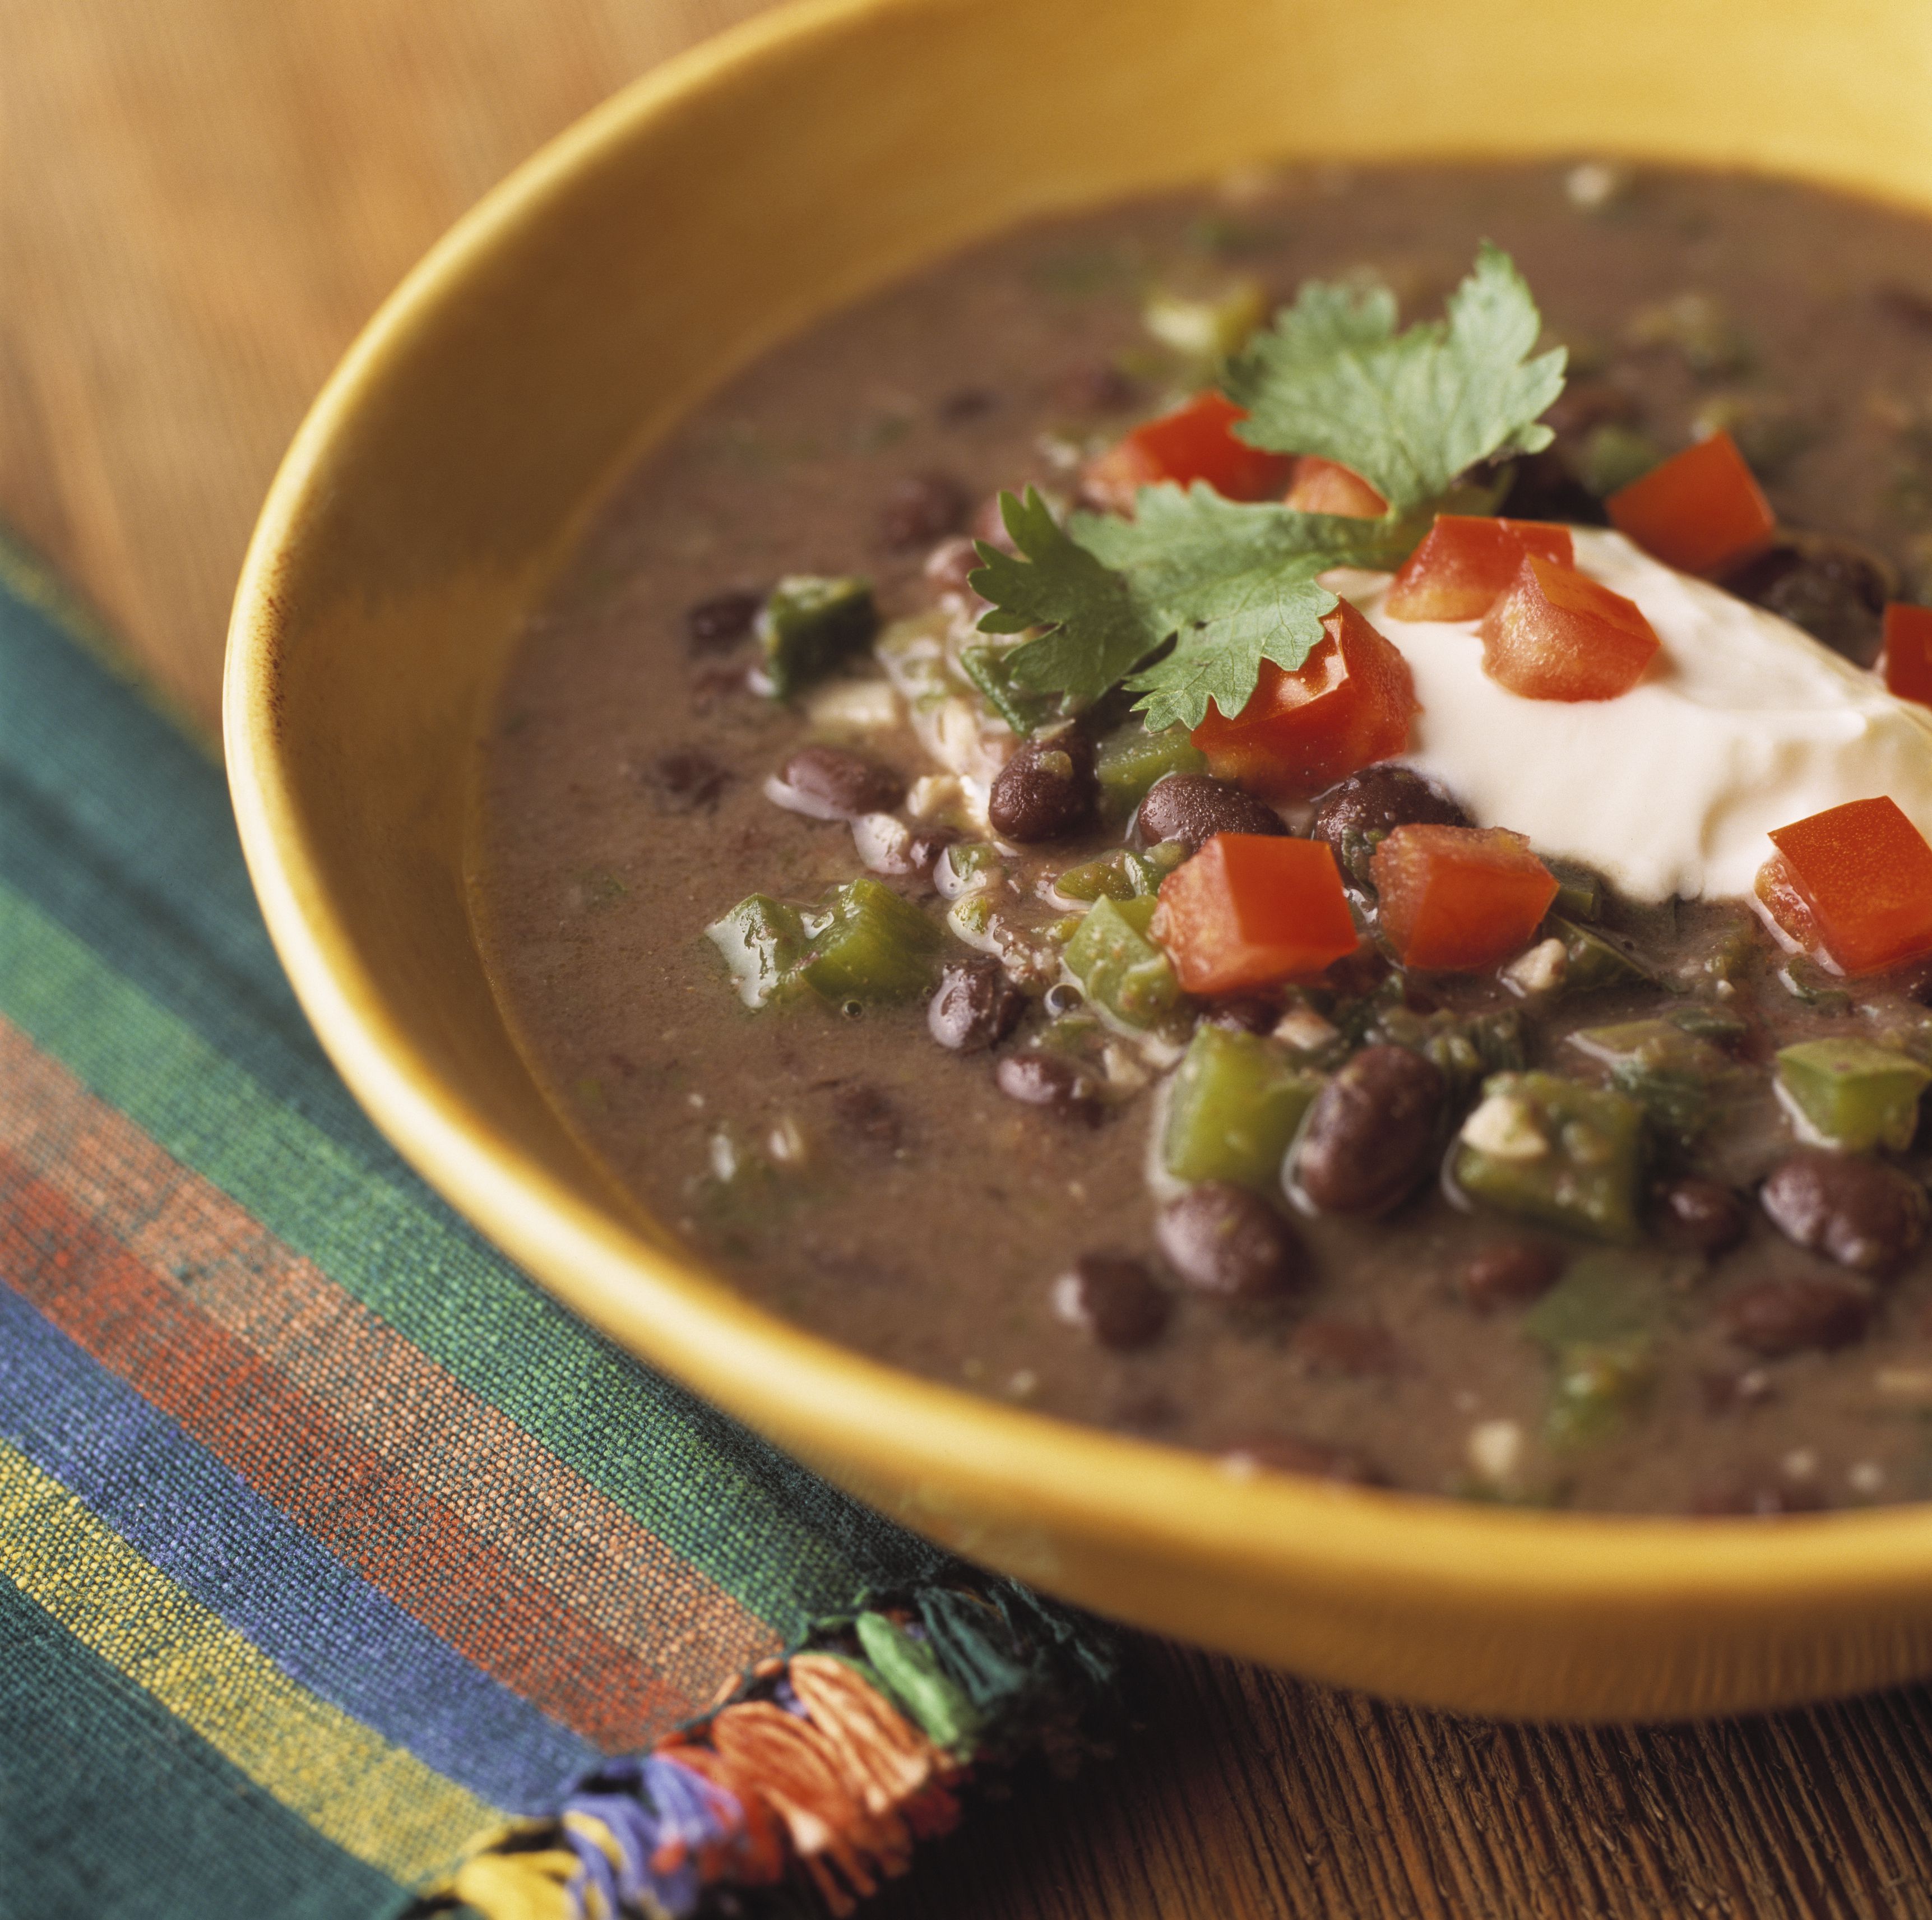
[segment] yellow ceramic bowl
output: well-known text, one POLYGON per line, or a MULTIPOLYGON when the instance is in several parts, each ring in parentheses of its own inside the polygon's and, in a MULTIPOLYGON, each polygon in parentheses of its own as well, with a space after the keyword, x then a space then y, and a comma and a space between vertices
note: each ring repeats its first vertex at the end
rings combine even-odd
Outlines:
POLYGON ((1489 1714, 1606 1717, 1712 1713, 1847 1691, 1932 1672, 1932 1506, 1764 1523, 1611 1519, 1506 1511, 1266 1476, 1239 1483, 1202 1458, 998 1406, 869 1362, 746 1304, 610 1186, 546 1103, 505 1024, 472 933, 467 829, 478 724, 519 621, 613 478, 693 402, 781 335, 921 262, 1022 218, 1193 179, 1255 158, 1622 153, 1699 163, 1749 163, 1932 206, 1932 9, 1922 0, 829 0, 766 16, 646 77, 536 158, 458 227, 410 278, 358 342, 304 425, 268 501, 238 590, 225 700, 231 779, 248 858, 277 945, 324 1043, 379 1125, 442 1193, 563 1300, 610 1335, 913 1528, 1100 1611, 1334 1681, 1489 1714))

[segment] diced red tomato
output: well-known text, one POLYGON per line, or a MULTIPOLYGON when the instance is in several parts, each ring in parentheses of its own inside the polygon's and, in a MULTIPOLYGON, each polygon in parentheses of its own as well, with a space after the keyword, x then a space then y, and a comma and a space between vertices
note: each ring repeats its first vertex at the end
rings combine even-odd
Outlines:
POLYGON ((1844 804, 1772 832, 1770 837, 1781 859, 1783 873, 1759 877, 1759 896, 1777 915, 1776 889, 1786 885, 1809 911, 1824 951, 1849 975, 1872 973, 1932 952, 1932 845, 1894 801, 1882 796, 1844 804))
POLYGON ((1682 571, 1700 574, 1720 574, 1768 546, 1775 532, 1775 514, 1730 434, 1720 432, 1697 442, 1608 497, 1604 504, 1612 525, 1654 556, 1682 571))
POLYGON ((1496 682, 1525 698, 1573 702, 1609 700, 1628 692, 1641 677, 1660 644, 1647 620, 1634 603, 1573 568, 1528 553, 1509 589, 1493 604, 1479 630, 1484 648, 1484 670, 1496 682))
POLYGON ((1480 618, 1510 585, 1531 553, 1566 568, 1574 565, 1574 545, 1569 529, 1557 524, 1484 517, 1438 514, 1430 531, 1396 574, 1383 607, 1391 619, 1456 621, 1480 618))
POLYGON ((1771 920, 1798 948, 1813 954, 1824 950, 1824 942, 1814 915, 1798 889, 1791 868, 1782 854, 1775 852, 1760 868, 1754 881, 1754 891, 1771 920))
POLYGON ((1533 854, 1525 836, 1504 830, 1408 824, 1390 831, 1371 856, 1370 873, 1378 896, 1381 928, 1405 965, 1424 970, 1467 971, 1494 965, 1521 951, 1532 938, 1558 891, 1558 880, 1533 854))
POLYGON ((1168 481, 1185 487, 1200 479, 1231 500, 1256 501, 1278 497, 1294 466, 1293 458, 1264 452, 1236 437, 1232 428, 1246 416, 1244 410, 1218 392, 1208 391, 1171 413, 1142 424, 1087 465, 1082 474, 1082 492, 1098 505, 1131 513, 1139 486, 1168 481))
POLYGON ((1238 716, 1229 718, 1213 706, 1191 736, 1216 777, 1236 781, 1271 800, 1310 797, 1364 765, 1400 752, 1407 746, 1411 718, 1418 708, 1409 668, 1400 652, 1350 604, 1343 601, 1322 621, 1326 635, 1300 668, 1292 673, 1264 661, 1256 692, 1238 716))
POLYGON ((1293 482, 1284 498, 1284 504, 1297 511, 1353 518, 1378 518, 1388 512, 1386 501, 1376 489, 1348 467, 1318 456, 1304 455, 1294 462, 1293 482))
POLYGON ((1356 950, 1360 943, 1334 856, 1326 842, 1282 836, 1222 833, 1215 836, 1161 884, 1155 934, 1171 956, 1180 983, 1189 992, 1212 994, 1312 976, 1356 950))
POLYGON ((1901 698, 1932 706, 1932 608, 1894 602, 1887 605, 1884 613, 1882 670, 1888 690, 1901 698))

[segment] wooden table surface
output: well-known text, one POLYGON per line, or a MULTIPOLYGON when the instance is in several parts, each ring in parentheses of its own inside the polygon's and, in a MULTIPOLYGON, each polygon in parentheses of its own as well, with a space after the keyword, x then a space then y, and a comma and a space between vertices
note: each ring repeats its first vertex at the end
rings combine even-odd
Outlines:
MULTIPOLYGON (((304 405, 363 319, 449 220, 544 139, 647 65, 754 8, 751 0, 0 0, 0 513, 84 586, 180 700, 213 718, 230 593, 256 508, 304 405)), ((1028 1779, 1010 1807, 985 1811, 872 1910, 904 1920, 1121 1920, 1126 1916, 1690 1916, 1932 1915, 1932 1689, 1770 1718, 1670 1729, 1578 1730, 1486 1724, 1411 1711, 1149 1641, 1136 1648, 1138 1719, 1118 1760, 1066 1786, 1028 1779)))

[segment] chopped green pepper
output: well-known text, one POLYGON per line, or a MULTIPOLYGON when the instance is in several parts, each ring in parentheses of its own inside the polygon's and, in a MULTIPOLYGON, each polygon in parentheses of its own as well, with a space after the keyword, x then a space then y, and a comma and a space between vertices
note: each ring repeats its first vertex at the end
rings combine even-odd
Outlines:
POLYGON ((772 697, 787 698, 828 670, 842 658, 867 645, 878 628, 878 617, 869 581, 862 578, 795 575, 781 579, 765 602, 756 624, 764 677, 772 697))
POLYGON ((1710 1120, 1712 1097, 1730 1071, 1730 1062, 1720 1050, 1667 1019, 1652 1019, 1576 1031, 1569 1036, 1570 1043, 1608 1066, 1613 1084, 1637 1101, 1659 1129, 1687 1143, 1702 1131, 1710 1120))
POLYGON ((1185 847, 1178 842, 1162 842, 1142 854, 1124 848, 1059 874, 1051 882, 1054 892, 1064 899, 1091 902, 1104 898, 1119 901, 1148 898, 1156 894, 1162 880, 1186 856, 1185 847))
POLYGON ((1109 819, 1124 820, 1133 813, 1153 784, 1170 772, 1197 773, 1206 771, 1205 757, 1194 746, 1186 728, 1178 727, 1151 734, 1137 721, 1109 734, 1100 743, 1095 754, 1095 774, 1100 788, 1102 812, 1109 819))
POLYGON ((1552 910, 1570 920, 1592 921, 1600 917, 1603 906, 1604 885, 1600 878, 1587 868, 1562 861, 1546 860, 1544 864, 1558 882, 1558 891, 1552 904, 1552 910))
POLYGON ((998 716, 1016 734, 1024 737, 1059 714, 1059 704, 1049 698, 1026 692, 1014 684, 1006 658, 1014 648, 980 644, 962 648, 958 656, 961 669, 998 716))
POLYGON ((1560 916, 1552 915, 1547 922, 1551 934, 1563 943, 1566 958, 1563 985, 1566 994, 1585 993, 1612 987, 1644 984, 1652 977, 1643 968, 1601 934, 1560 916))
POLYGON ((1277 1190, 1286 1150, 1322 1083, 1320 1076, 1298 1070, 1280 1048, 1257 1035, 1204 1024, 1198 1028, 1174 1079, 1161 1150, 1163 1166, 1172 1176, 1186 1181, 1224 1180, 1266 1193, 1277 1190))
POLYGON ((932 958, 942 940, 940 929, 918 908, 876 879, 862 876, 832 890, 819 911, 806 916, 805 926, 812 940, 812 950, 800 970, 805 982, 828 1001, 886 1004, 912 998, 929 982, 932 958))
POLYGON ((1731 1046, 1748 1034, 1750 1024, 1743 1017, 1709 1002, 1693 1000, 1670 1012, 1664 1016, 1672 1024, 1690 1034, 1723 1046, 1731 1046))
POLYGON ((1090 1002, 1130 1027, 1148 1028, 1177 1004, 1180 992, 1169 958, 1146 934, 1157 903, 1151 897, 1119 902, 1102 898, 1090 909, 1065 951, 1066 968, 1079 980, 1090 1002))
POLYGON ((798 970, 808 944, 800 908, 761 894, 747 897, 705 930, 723 958, 745 1004, 755 1009, 796 989, 800 982, 798 970))
POLYGON ((1270 303, 1264 288, 1254 279, 1244 278, 1232 282, 1216 295, 1204 298, 1192 298, 1159 288, 1150 295, 1143 309, 1143 321, 1148 332, 1163 344, 1190 358, 1204 362, 1217 362, 1236 352, 1268 316, 1270 303))
POLYGON ((1616 1255, 1595 1254, 1575 1261, 1560 1282, 1524 1317, 1525 1334, 1548 1350, 1556 1366, 1546 1429, 1552 1444, 1567 1448, 1607 1437, 1649 1388, 1652 1344, 1664 1316, 1664 1296, 1657 1273, 1648 1264, 1616 1255))
POLYGON ((1916 1130, 1921 1092, 1932 1079, 1932 1070, 1903 1053, 1859 1039, 1813 1040, 1783 1048, 1777 1054, 1778 1094, 1805 1130, 1826 1144, 1850 1151, 1866 1151, 1880 1146, 1900 1151, 1908 1147, 1916 1130))
POLYGON ((1546 1072, 1495 1074, 1484 1083, 1482 1101, 1463 1124, 1453 1164, 1454 1178, 1470 1197, 1502 1210, 1608 1241, 1634 1241, 1641 1236, 1636 1209, 1641 1166, 1642 1109, 1619 1092, 1588 1088, 1546 1072))

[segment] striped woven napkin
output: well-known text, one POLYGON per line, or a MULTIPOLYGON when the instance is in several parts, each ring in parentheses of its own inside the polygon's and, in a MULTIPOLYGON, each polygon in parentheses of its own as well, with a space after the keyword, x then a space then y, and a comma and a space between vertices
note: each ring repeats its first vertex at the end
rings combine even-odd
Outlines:
POLYGON ((1113 1647, 1090 1622, 951 1562, 806 1473, 576 1323, 451 1214, 374 1135, 314 1044, 256 914, 217 764, 121 676, 86 616, 26 554, 0 545, 0 1914, 44 1919, 381 1916, 463 1904, 496 1920, 849 1907, 957 1816, 976 1778, 1029 1748, 1065 1754, 1113 1687, 1113 1647))

